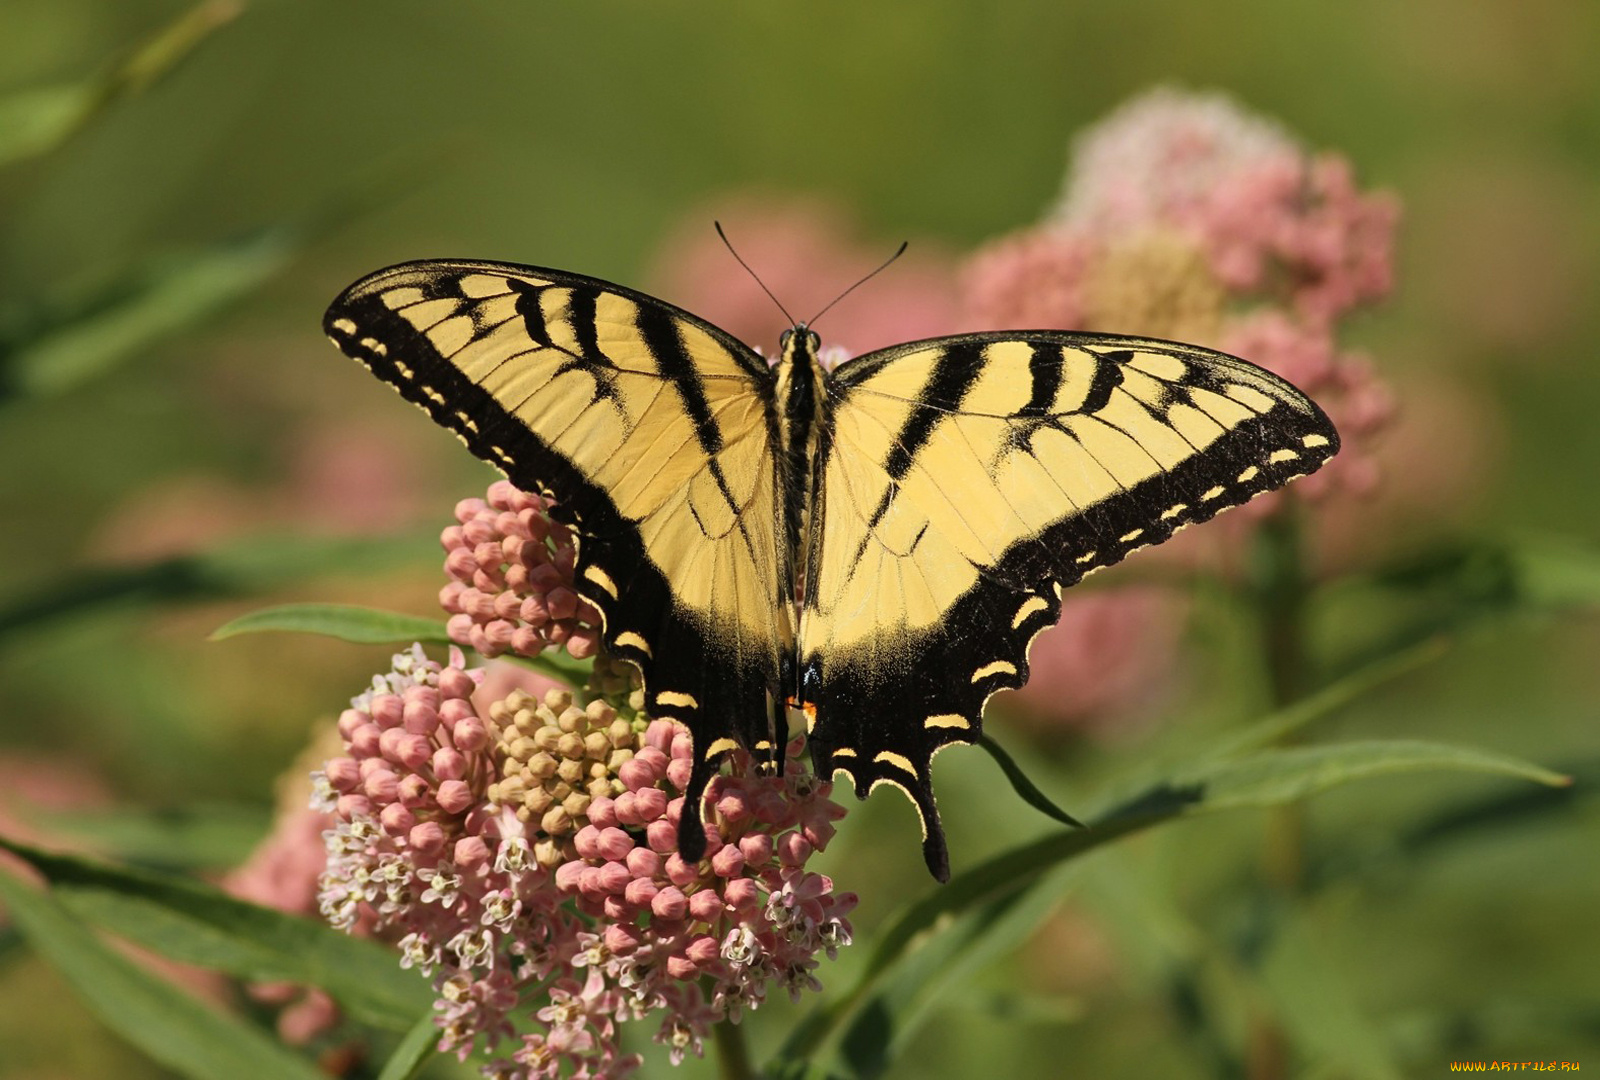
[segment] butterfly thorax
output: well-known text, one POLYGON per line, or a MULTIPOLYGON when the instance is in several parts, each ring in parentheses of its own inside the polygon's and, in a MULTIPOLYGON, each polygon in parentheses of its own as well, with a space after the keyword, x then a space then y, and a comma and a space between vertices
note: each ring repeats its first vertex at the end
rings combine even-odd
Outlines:
POLYGON ((825 394, 823 371, 817 357, 820 339, 802 323, 781 337, 782 352, 775 369, 779 417, 779 436, 783 477, 785 529, 797 599, 803 595, 803 558, 799 557, 801 538, 807 534, 812 486, 812 464, 815 460, 825 394))

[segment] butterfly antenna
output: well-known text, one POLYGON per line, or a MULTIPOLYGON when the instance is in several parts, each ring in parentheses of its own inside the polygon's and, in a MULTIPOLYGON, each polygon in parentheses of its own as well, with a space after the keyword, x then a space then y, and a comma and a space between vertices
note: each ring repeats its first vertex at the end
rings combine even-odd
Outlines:
POLYGON ((792 326, 798 325, 781 303, 755 272, 736 251, 726 235, 720 222, 714 221, 715 229, 725 245, 733 256, 752 278, 772 300, 792 326))
POLYGON ((908 249, 909 241, 904 241, 896 252, 883 263, 844 291, 805 324, 811 327, 830 309, 856 289, 887 268, 901 256, 908 249))

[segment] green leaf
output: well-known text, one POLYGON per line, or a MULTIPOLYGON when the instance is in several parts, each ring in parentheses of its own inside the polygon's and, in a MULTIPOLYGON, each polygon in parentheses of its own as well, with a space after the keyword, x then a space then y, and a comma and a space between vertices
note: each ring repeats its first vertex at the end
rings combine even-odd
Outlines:
POLYGON ((271 825, 270 812, 264 807, 229 804, 215 804, 155 810, 124 806, 104 810, 30 811, 27 820, 46 826, 49 830, 74 835, 96 853, 122 861, 174 870, 227 869, 241 864, 271 825))
POLYGON ((436 535, 369 539, 319 539, 284 537, 254 537, 224 545, 210 551, 173 557, 128 567, 79 568, 60 580, 47 582, 33 594, 0 605, 0 641, 13 632, 35 629, 58 619, 131 605, 220 599, 255 594, 322 574, 382 572, 396 566, 432 558, 438 547, 436 535))
MULTIPOLYGON (((1088 828, 1051 835, 1008 851, 956 876, 946 885, 913 904, 885 927, 855 984, 838 997, 814 1009, 794 1029, 780 1051, 780 1059, 804 1059, 812 1055, 862 1006, 878 1007, 874 997, 891 972, 935 932, 947 932, 954 919, 970 917, 976 910, 1034 884, 1048 871, 1123 836, 1180 817, 1242 807, 1264 807, 1290 803, 1353 780, 1402 772, 1435 771, 1485 772, 1560 786, 1570 783, 1567 777, 1519 759, 1471 748, 1412 741, 1369 741, 1261 752, 1234 760, 1206 760, 1191 766, 1096 815, 1088 828)), ((880 1022, 898 1028, 897 1018, 880 1014, 880 1022)))
POLYGON ((255 1028, 219 1014, 105 946, 48 894, 38 892, 7 873, 0 872, 0 899, 30 944, 62 974, 88 1008, 106 1025, 157 1062, 195 1080, 248 1077, 264 1080, 324 1080, 321 1071, 255 1028))
POLYGON ((1017 794, 1030 805, 1052 819, 1069 826, 1082 828, 1083 824, 1051 801, 1026 775, 1011 756, 989 734, 983 733, 978 743, 997 763, 1017 794))
POLYGON ((6 354, 3 387, 6 395, 35 396, 61 393, 105 371, 154 342, 198 322, 258 287, 288 265, 300 247, 299 231, 276 227, 182 257, 170 258, 147 271, 116 300, 95 311, 58 323, 53 329, 22 344, 6 354))
POLYGON ((281 631, 315 633, 360 644, 397 643, 451 644, 444 621, 356 605, 321 603, 299 603, 281 605, 258 610, 232 620, 212 633, 211 640, 220 640, 242 634, 269 631, 281 631))
POLYGON ((411 1028, 386 1061, 376 1080, 412 1080, 435 1054, 440 1035, 440 1031, 431 1012, 421 1017, 411 1028))
POLYGON ((123 96, 143 91, 177 67, 202 41, 239 14, 244 6, 234 0, 206 0, 178 18, 100 76, 71 84, 32 89, 0 97, 0 166, 46 153, 70 138, 102 111, 123 96))
POLYGON ((400 969, 397 954, 373 941, 351 937, 325 925, 233 898, 212 887, 178 875, 116 867, 47 852, 0 838, 0 847, 24 859, 47 877, 58 900, 78 917, 166 956, 254 981, 283 981, 322 987, 359 1020, 395 1029, 409 1028, 418 1014, 430 1009, 433 997, 427 982, 415 973, 400 969))

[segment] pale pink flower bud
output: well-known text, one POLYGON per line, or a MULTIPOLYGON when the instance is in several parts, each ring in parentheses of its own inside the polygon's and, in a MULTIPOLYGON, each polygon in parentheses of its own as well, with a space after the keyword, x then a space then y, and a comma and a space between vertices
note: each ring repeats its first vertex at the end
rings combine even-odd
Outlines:
POLYGON ((664 919, 679 920, 684 918, 688 910, 688 900, 679 888, 669 886, 659 891, 650 903, 652 914, 664 919))
POLYGON ((583 863, 576 861, 569 861, 558 866, 555 873, 555 883, 558 890, 569 894, 577 890, 580 876, 586 867, 583 863))
POLYGON ((714 963, 720 957, 720 944, 716 938, 708 935, 700 935, 690 942, 685 951, 686 957, 700 967, 714 963))
POLYGON ((748 866, 753 869, 759 869, 770 860, 773 850, 773 841, 770 835, 762 833, 752 833, 740 839, 738 846, 748 866))
POLYGON ((675 823, 667 819, 658 819, 647 826, 646 832, 647 842, 651 850, 663 854, 676 851, 676 839, 677 828, 675 823))
POLYGON ((593 866, 584 866, 578 878, 578 890, 582 896, 590 900, 598 902, 607 894, 602 882, 601 868, 593 866))
POLYGON ((398 777, 394 772, 387 770, 378 770, 368 776, 363 786, 364 793, 371 799, 384 803, 393 801, 398 796, 398 777))
POLYGON ((687 788, 694 764, 686 758, 675 756, 668 767, 666 775, 669 783, 681 790, 687 788))
POLYGON ((686 957, 678 955, 673 955, 668 957, 666 964, 668 973, 674 978, 681 980, 689 980, 694 978, 699 974, 698 966, 691 960, 686 957))
POLYGON ((595 857, 612 861, 625 859, 634 846, 632 838, 620 828, 610 827, 600 831, 595 857))
POLYGON ((608 894, 621 894, 633 878, 628 869, 622 862, 611 861, 604 864, 600 869, 599 886, 602 891, 608 894))
POLYGON ((669 881, 678 886, 686 886, 694 882, 698 876, 698 868, 694 865, 688 863, 675 851, 667 856, 665 866, 665 874, 669 881))
POLYGON ((392 762, 398 762, 400 758, 400 746, 401 742, 407 734, 403 727, 392 727, 381 731, 379 739, 379 751, 384 758, 392 762))
POLYGON ((614 800, 606 796, 593 798, 587 810, 587 816, 591 824, 602 829, 615 826, 618 822, 614 800))
POLYGON ((492 853, 484 839, 478 836, 468 836, 458 839, 453 849, 453 859, 457 866, 463 870, 471 870, 489 861, 492 853))
MULTIPOLYGON (((441 716, 446 705, 452 700, 464 700, 470 697, 476 688, 476 682, 467 672, 457 667, 448 667, 441 671, 439 678, 439 693, 445 701, 440 704, 441 716)), ((450 721, 455 717, 445 717, 450 721)))
POLYGON ((404 730, 411 734, 424 736, 431 735, 439 723, 439 713, 435 707, 424 702, 413 701, 406 704, 403 716, 404 730))
POLYGON ((395 836, 399 836, 408 832, 416 822, 415 815, 400 802, 394 802, 384 807, 379 816, 379 820, 385 831, 395 836))
POLYGON ((430 763, 435 775, 446 780, 464 778, 467 773, 468 764, 466 756, 456 748, 447 746, 436 749, 431 756, 430 763))
POLYGON ((630 872, 641 878, 651 878, 660 873, 662 865, 662 858, 658 853, 646 847, 636 846, 627 853, 626 860, 630 872))
POLYGON ((525 656, 537 656, 542 652, 545 646, 536 629, 528 626, 519 626, 511 633, 509 644, 512 651, 525 656))
POLYGON ((624 890, 624 897, 628 903, 640 906, 650 905, 654 898, 660 891, 654 882, 645 877, 634 877, 627 885, 624 890))
POLYGON ((370 719, 369 714, 354 708, 347 708, 341 713, 337 724, 337 728, 341 736, 347 741, 351 739, 356 730, 368 723, 370 719))
POLYGON ((750 816, 749 808, 742 792, 731 792, 718 799, 715 805, 717 813, 730 824, 737 824, 750 816))
POLYGON ((452 779, 441 782, 435 798, 442 809, 451 814, 461 814, 476 802, 476 796, 469 785, 465 781, 452 779))
POLYGON ((564 587, 558 587, 551 590, 546 596, 546 606, 552 618, 560 620, 573 617, 577 611, 578 598, 572 590, 564 587))
POLYGON ((664 775, 666 761, 670 754, 677 726, 671 721, 657 719, 651 722, 646 729, 644 737, 647 749, 640 751, 639 759, 644 759, 647 750, 652 750, 661 755, 661 765, 655 766, 664 775))
POLYGON ((803 866, 812 854, 813 848, 809 841, 799 833, 791 832, 783 835, 778 842, 780 861, 784 866, 803 866))
POLYGON ((645 820, 639 813, 633 791, 626 791, 617 796, 613 804, 614 813, 617 821, 627 825, 636 825, 643 824, 645 820))
POLYGON ((405 734, 397 743, 395 760, 410 770, 418 771, 428 767, 431 762, 433 743, 423 735, 405 734))
POLYGON ((724 899, 728 905, 736 910, 745 911, 756 907, 760 901, 761 893, 758 882, 751 878, 742 877, 730 879, 723 890, 724 899))
POLYGON ((578 854, 585 859, 595 859, 602 858, 600 851, 600 831, 591 824, 585 826, 578 830, 573 839, 578 854))
POLYGON ((433 795, 431 787, 426 778, 413 773, 401 778, 398 788, 398 797, 401 804, 414 809, 433 804, 433 795))
POLYGON ((725 906, 723 899, 712 889, 700 889, 689 895, 689 910, 692 917, 697 920, 707 922, 714 920, 723 913, 725 906))
POLYGON ((654 770, 636 758, 624 763, 618 771, 618 777, 631 792, 655 784, 657 777, 654 770))
POLYGON ((475 716, 456 721, 451 730, 451 738, 456 748, 467 753, 475 753, 483 750, 488 744, 487 730, 482 720, 475 716))
POLYGON ((628 955, 636 949, 640 942, 639 932, 636 927, 626 924, 612 924, 606 928, 601 937, 605 945, 612 953, 619 955, 628 955))
POLYGON ((382 728, 390 728, 399 725, 403 716, 404 701, 396 694, 379 694, 372 698, 368 710, 375 722, 382 728))
POLYGON ((342 793, 347 793, 355 789, 360 783, 359 767, 356 761, 349 757, 339 757, 329 760, 324 767, 324 772, 333 788, 342 793))
POLYGON ((642 823, 654 822, 668 813, 669 802, 666 792, 654 787, 647 787, 633 793, 635 809, 642 823))
POLYGON ((728 878, 734 877, 741 873, 745 864, 745 859, 740 847, 730 844, 722 847, 712 858, 712 868, 714 873, 721 877, 728 878))
POLYGON ((336 804, 336 812, 346 820, 357 817, 370 816, 372 812, 371 800, 364 795, 352 793, 340 796, 336 804))
POLYGON ((408 835, 408 841, 411 846, 420 852, 431 854, 441 851, 447 839, 444 829, 436 822, 423 822, 413 826, 408 835))

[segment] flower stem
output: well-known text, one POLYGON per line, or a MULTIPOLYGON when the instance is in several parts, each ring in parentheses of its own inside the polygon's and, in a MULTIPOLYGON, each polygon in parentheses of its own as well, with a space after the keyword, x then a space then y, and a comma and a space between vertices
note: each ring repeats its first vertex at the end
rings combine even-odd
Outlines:
POLYGON ((715 1024, 713 1031, 714 1041, 717 1051, 720 1080, 755 1080, 757 1074, 751 1059, 748 1045, 742 1027, 728 1019, 723 1019, 715 1024))

